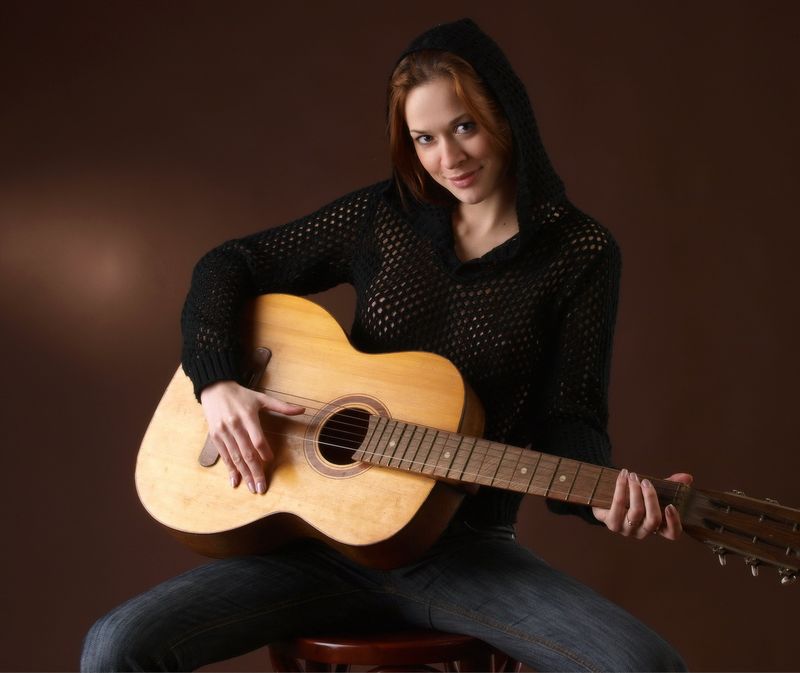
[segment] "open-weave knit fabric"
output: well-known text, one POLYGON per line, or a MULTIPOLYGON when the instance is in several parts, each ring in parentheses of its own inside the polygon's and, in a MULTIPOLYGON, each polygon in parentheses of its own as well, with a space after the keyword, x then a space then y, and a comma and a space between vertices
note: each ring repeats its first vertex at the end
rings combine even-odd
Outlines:
MULTIPOLYGON (((519 190, 517 205, 520 233, 478 259, 463 262, 455 255, 450 208, 401 201, 396 183, 388 180, 354 192, 294 222, 224 244, 208 253, 196 266, 182 317, 184 338, 183 367, 194 383, 196 395, 213 381, 239 378, 242 357, 237 330, 241 306, 250 297, 271 291, 305 295, 348 282, 354 286, 358 302, 350 336, 354 346, 369 353, 416 350, 438 353, 455 364, 481 400, 486 412, 486 438, 608 466, 611 449, 607 435, 607 391, 620 269, 619 249, 608 231, 568 202, 541 144, 526 93, 498 48, 468 20, 433 29, 411 44, 413 48, 448 48, 474 64, 505 108, 513 129, 519 190)), ((521 496, 485 487, 465 503, 464 516, 475 522, 513 523, 521 496)), ((551 505, 557 511, 576 511, 591 519, 586 509, 551 505)))

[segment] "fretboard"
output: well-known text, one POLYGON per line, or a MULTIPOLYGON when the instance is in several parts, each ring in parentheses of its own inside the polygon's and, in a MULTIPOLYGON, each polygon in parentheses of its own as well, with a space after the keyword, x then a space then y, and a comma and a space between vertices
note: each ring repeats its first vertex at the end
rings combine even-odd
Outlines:
MULTIPOLYGON (((353 455, 354 460, 426 475, 435 478, 477 484, 579 504, 608 508, 612 501, 618 470, 491 441, 462 435, 372 415, 363 443, 353 455)), ((662 506, 675 502, 680 491, 680 485, 674 482, 649 478, 656 488, 662 506)))

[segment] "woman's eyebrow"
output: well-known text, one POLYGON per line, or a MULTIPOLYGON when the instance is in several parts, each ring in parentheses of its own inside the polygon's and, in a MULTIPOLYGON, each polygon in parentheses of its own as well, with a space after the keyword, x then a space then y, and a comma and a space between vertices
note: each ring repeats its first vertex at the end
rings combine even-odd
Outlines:
MULTIPOLYGON (((457 123, 465 118, 470 116, 469 113, 463 113, 449 122, 448 121, 447 126, 451 126, 457 123)), ((409 129, 410 132, 415 133, 428 133, 428 131, 412 129, 409 129)))

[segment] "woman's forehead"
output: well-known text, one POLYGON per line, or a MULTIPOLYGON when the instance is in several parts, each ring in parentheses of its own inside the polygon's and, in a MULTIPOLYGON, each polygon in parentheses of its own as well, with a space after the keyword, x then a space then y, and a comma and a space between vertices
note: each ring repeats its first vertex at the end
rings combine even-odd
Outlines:
POLYGON ((449 79, 439 78, 413 88, 407 95, 405 106, 405 114, 407 125, 411 131, 429 131, 439 127, 446 127, 458 120, 458 118, 467 114, 467 109, 457 95, 453 84, 449 79))

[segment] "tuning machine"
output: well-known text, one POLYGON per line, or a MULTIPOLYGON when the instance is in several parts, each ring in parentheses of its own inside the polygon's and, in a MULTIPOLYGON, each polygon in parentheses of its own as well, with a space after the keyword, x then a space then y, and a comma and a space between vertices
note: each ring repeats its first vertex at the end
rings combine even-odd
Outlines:
POLYGON ((781 584, 786 585, 794 583, 797 579, 797 573, 795 570, 788 568, 782 567, 778 569, 778 573, 780 577, 781 584))
POLYGON ((753 577, 758 576, 759 572, 759 566, 761 565, 761 561, 754 557, 745 557, 744 560, 745 564, 749 566, 753 577))
POLYGON ((727 548, 717 545, 711 545, 711 551, 718 556, 717 557, 721 566, 725 566, 727 562, 726 556, 728 552, 727 548))

